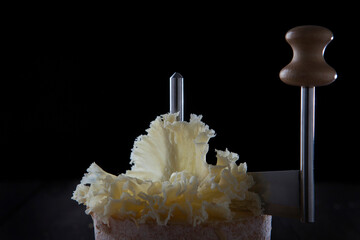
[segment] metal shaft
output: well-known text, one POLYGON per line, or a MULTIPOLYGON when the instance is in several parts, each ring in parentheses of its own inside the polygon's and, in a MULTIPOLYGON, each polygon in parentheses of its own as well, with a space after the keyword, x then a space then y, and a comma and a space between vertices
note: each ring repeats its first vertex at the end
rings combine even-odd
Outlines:
POLYGON ((300 162, 300 186, 301 222, 315 222, 315 204, 314 181, 314 141, 315 119, 315 87, 301 87, 301 127, 300 162))
POLYGON ((170 77, 170 113, 174 113, 179 112, 179 115, 177 119, 179 121, 184 121, 184 95, 183 80, 184 80, 182 75, 176 72, 170 77))

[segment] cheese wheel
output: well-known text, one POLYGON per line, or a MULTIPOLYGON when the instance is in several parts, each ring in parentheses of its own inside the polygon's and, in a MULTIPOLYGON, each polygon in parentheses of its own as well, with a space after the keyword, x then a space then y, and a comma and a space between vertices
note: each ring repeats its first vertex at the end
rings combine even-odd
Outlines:
POLYGON ((199 225, 195 227, 189 224, 170 224, 162 226, 155 223, 149 223, 137 224, 133 221, 129 219, 121 219, 109 218, 109 224, 105 224, 97 219, 96 214, 91 214, 94 222, 95 240, 138 240, 142 239, 153 240, 195 240, 199 239, 214 240, 241 240, 263 240, 261 239, 267 240, 271 238, 271 226, 272 216, 268 215, 264 215, 252 217, 247 217, 232 221, 226 221, 210 222, 199 225))

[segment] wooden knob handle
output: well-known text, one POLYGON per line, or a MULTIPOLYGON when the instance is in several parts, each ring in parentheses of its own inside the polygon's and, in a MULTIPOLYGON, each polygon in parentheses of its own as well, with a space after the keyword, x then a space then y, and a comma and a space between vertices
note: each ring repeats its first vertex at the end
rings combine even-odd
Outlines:
POLYGON ((285 83, 291 85, 308 87, 323 86, 332 83, 337 77, 336 71, 326 63, 323 56, 326 46, 333 38, 332 32, 326 28, 319 26, 305 25, 307 26, 300 26, 290 29, 287 33, 285 38, 292 48, 293 52, 293 57, 291 62, 280 71, 280 79, 285 83))

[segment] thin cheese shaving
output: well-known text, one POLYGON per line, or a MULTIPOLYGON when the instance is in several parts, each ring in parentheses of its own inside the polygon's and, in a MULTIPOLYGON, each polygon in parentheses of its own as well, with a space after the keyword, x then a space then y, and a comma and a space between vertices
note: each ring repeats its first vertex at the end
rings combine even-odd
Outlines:
POLYGON ((206 155, 209 149, 208 142, 216 133, 201 121, 202 117, 192 114, 189 122, 181 121, 176 121, 177 114, 165 114, 158 117, 151 123, 146 135, 139 136, 134 144, 131 155, 132 168, 125 173, 117 176, 107 173, 94 163, 88 168, 86 173, 74 192, 72 199, 87 206, 86 214, 94 213, 102 222, 107 223, 110 217, 119 218, 130 218, 138 223, 155 222, 160 225, 165 225, 169 223, 188 223, 195 226, 208 221, 230 220, 244 216, 252 215, 256 216, 261 214, 261 202, 259 196, 249 190, 254 184, 253 176, 247 175, 247 163, 241 163, 237 166, 238 155, 227 150, 223 151, 216 150, 217 164, 212 166, 206 162, 206 155))

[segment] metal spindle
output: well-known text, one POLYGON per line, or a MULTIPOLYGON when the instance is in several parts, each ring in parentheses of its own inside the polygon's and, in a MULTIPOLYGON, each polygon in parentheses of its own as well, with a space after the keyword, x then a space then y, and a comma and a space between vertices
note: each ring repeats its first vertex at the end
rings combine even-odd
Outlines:
POLYGON ((184 86, 183 82, 184 80, 182 75, 176 72, 170 77, 170 113, 175 113, 179 112, 179 114, 177 118, 178 121, 184 121, 184 86))
POLYGON ((315 119, 315 87, 301 87, 301 119, 300 160, 300 189, 301 219, 304 222, 315 222, 315 205, 314 198, 315 200, 314 185, 314 141, 315 119))

